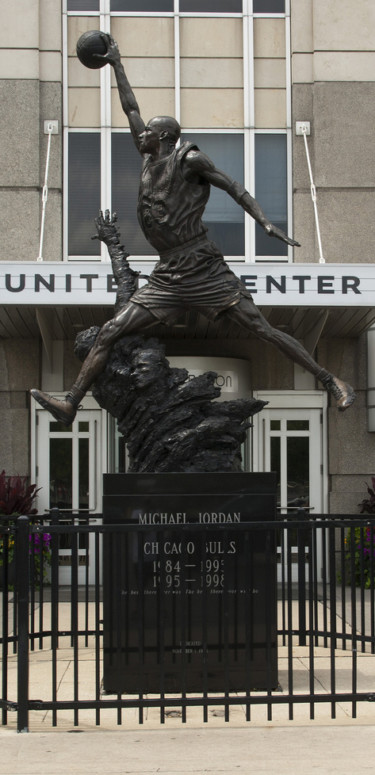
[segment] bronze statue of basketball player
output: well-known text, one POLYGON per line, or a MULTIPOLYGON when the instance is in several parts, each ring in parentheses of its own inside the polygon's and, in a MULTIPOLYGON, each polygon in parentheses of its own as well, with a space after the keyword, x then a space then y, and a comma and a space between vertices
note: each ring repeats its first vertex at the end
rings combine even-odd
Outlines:
POLYGON ((105 366, 111 347, 120 337, 141 331, 157 321, 172 324, 183 308, 195 309, 210 319, 221 318, 238 324, 250 333, 274 345, 288 357, 314 375, 337 400, 338 409, 343 411, 353 403, 355 395, 351 387, 320 367, 297 340, 271 326, 256 307, 249 292, 229 268, 215 244, 208 240, 202 218, 212 185, 225 191, 273 237, 295 246, 299 244, 270 223, 255 199, 238 183, 216 168, 213 162, 192 143, 186 142, 176 149, 181 127, 173 117, 157 116, 145 124, 140 115, 139 107, 122 66, 118 47, 112 37, 103 33, 108 52, 100 58, 113 66, 122 107, 127 116, 135 144, 144 161, 141 175, 138 204, 138 219, 146 238, 157 251, 160 257, 145 286, 136 292, 115 317, 103 325, 91 350, 84 361, 76 382, 62 402, 34 388, 32 396, 57 419, 68 426, 72 423, 82 398, 105 366))

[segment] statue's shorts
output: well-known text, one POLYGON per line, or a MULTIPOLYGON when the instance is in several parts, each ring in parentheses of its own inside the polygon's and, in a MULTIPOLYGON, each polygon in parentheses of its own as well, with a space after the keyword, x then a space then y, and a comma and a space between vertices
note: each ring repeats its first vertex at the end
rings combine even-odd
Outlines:
POLYGON ((170 319, 172 311, 179 312, 183 309, 195 309, 211 319, 215 319, 223 312, 239 302, 242 296, 252 300, 251 294, 226 264, 222 255, 214 243, 204 238, 186 243, 178 248, 159 255, 160 259, 149 277, 148 283, 131 297, 131 301, 146 307, 158 320, 170 319))

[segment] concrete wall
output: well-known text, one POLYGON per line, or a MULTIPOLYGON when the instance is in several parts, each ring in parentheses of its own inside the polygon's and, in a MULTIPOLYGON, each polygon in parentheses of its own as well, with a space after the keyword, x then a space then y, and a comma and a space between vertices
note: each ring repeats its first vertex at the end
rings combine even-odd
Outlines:
MULTIPOLYGON (((61 0, 19 0, 15 3, 0 0, 0 97, 2 108, 0 115, 0 130, 2 157, 0 172, 0 209, 2 214, 1 249, 0 261, 36 260, 39 253, 42 187, 44 183, 47 139, 43 132, 44 120, 59 120, 59 135, 52 137, 45 237, 43 256, 49 260, 62 260, 62 82, 61 0)), ((0 446, 0 467, 8 474, 30 474, 30 433, 29 388, 40 383, 40 341, 36 339, 24 340, 11 339, 0 342, 0 409, 1 423, 0 446)))
POLYGON ((61 4, 59 0, 17 0, 17 4, 0 0, 1 23, 0 28, 0 96, 2 108, 0 116, 0 133, 2 149, 2 163, 0 173, 0 207, 3 214, 2 245, 1 260, 33 260, 37 258, 39 250, 41 207, 41 190, 44 180, 47 139, 43 134, 44 120, 59 119, 59 136, 52 138, 48 207, 45 240, 45 258, 49 260, 60 260, 62 256, 61 201, 62 180, 61 171, 61 121, 62 117, 61 76, 61 4))
MULTIPOLYGON (((370 0, 362 0, 360 4, 347 0, 291 0, 292 28, 293 128, 298 120, 311 121, 311 135, 308 139, 315 184, 317 188, 319 216, 324 256, 329 263, 372 262, 374 258, 374 241, 371 229, 363 226, 373 222, 375 186, 375 147, 373 141, 373 129, 375 117, 375 55, 373 43, 373 31, 375 23, 375 4, 370 0)), ((303 138, 294 136, 293 145, 293 173, 295 233, 301 235, 302 247, 295 255, 296 262, 314 260, 318 255, 317 243, 303 138)))
POLYGON ((340 375, 352 384, 357 395, 355 405, 343 414, 337 412, 332 402, 328 411, 328 433, 329 501, 330 513, 356 513, 358 504, 366 495, 366 484, 375 471, 375 434, 367 431, 367 414, 366 401, 367 373, 366 334, 357 339, 332 339, 322 341, 319 346, 319 359, 322 364, 327 364, 333 372, 340 375))
MULTIPOLYGON (((372 0, 356 3, 349 0, 291 0, 292 64, 292 127, 298 119, 311 121, 311 135, 308 140, 317 197, 323 251, 326 261, 332 263, 374 262, 375 248, 373 230, 375 185, 375 149, 373 141, 373 129, 375 118, 375 55, 373 41, 373 31, 375 23, 375 5, 372 0)), ((318 361, 331 371, 351 383, 356 390, 357 401, 351 410, 342 415, 331 405, 328 420, 329 442, 329 504, 331 512, 357 512, 359 503, 365 495, 365 483, 375 471, 375 435, 367 431, 366 398, 366 339, 364 335, 360 340, 326 340, 319 344, 318 361)), ((303 138, 296 137, 293 128, 294 233, 301 236, 302 248, 294 253, 297 262, 317 260, 319 255, 303 138)))
POLYGON ((35 384, 39 384, 40 377, 39 370, 39 360, 40 346, 38 341, 34 339, 30 340, 11 339, 0 342, 0 410, 1 422, 0 445, 0 470, 5 470, 8 475, 15 474, 28 475, 30 470, 30 434, 29 389, 35 384))
MULTIPOLYGON (((374 51, 375 5, 374 0, 291 0, 292 128, 297 120, 311 121, 310 151, 317 192, 324 254, 328 263, 373 262, 374 254, 375 145, 372 138, 375 115, 375 55, 374 51)), ((44 120, 59 119, 59 135, 52 138, 44 259, 62 260, 62 45, 61 0, 0 0, 0 79, 2 166, 0 170, 0 206, 3 217, 1 260, 35 260, 38 255, 41 205, 47 138, 43 133, 44 120)), ((181 122, 197 128, 243 128, 243 37, 240 19, 182 19, 181 23, 181 122)), ((353 510, 364 495, 365 483, 374 472, 374 434, 367 433, 365 337, 361 340, 325 340, 319 344, 318 361, 353 384, 358 396, 355 407, 343 415, 329 408, 329 482, 331 511, 353 510)), ((126 56, 125 64, 146 118, 156 113, 174 113, 173 19, 134 19, 114 18, 112 30, 126 56)), ((28 388, 40 382, 39 341, 8 340, 0 343, 0 393, 2 428, 0 439, 0 467, 11 473, 28 473, 29 453, 28 388)), ((283 19, 261 18, 254 21, 254 99, 256 128, 281 129, 287 126, 286 81, 287 38, 283 19)), ((253 339, 214 341, 167 341, 167 352, 247 358, 250 362, 253 388, 291 390, 295 386, 293 365, 269 346, 253 339)), ((80 66, 75 56, 75 44, 82 31, 93 28, 93 18, 81 16, 68 19, 69 77, 68 116, 72 127, 100 127, 100 74, 80 66)), ((295 262, 313 261, 319 258, 303 139, 293 134, 293 183, 294 233, 303 245, 295 254, 295 262)), ((61 363, 61 388, 69 389, 80 367, 71 342, 64 342, 61 363)), ((125 127, 125 118, 112 80, 112 126, 125 127)))

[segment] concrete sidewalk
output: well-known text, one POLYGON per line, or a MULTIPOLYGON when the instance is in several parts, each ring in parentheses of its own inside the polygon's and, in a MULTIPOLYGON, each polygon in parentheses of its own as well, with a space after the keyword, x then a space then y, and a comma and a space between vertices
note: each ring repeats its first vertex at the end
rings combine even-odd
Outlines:
POLYGON ((0 775, 104 775, 148 775, 155 772, 161 775, 203 775, 208 773, 234 775, 255 773, 259 775, 290 775, 294 773, 306 775, 355 775, 374 771, 375 737, 373 728, 368 726, 343 727, 299 726, 237 729, 231 726, 224 729, 170 729, 105 732, 91 732, 76 734, 54 732, 18 735, 8 730, 0 729, 0 775))
MULTIPOLYGON (((306 646, 298 645, 298 636, 294 635, 292 647, 279 641, 278 654, 278 688, 273 694, 276 701, 272 706, 272 716, 269 722, 267 712, 267 696, 263 697, 262 703, 251 705, 251 722, 247 721, 245 702, 230 706, 230 724, 225 722, 223 705, 211 705, 208 709, 208 723, 204 723, 202 706, 188 707, 186 724, 182 723, 181 705, 166 707, 165 723, 161 728, 159 708, 146 707, 143 712, 143 725, 139 724, 138 708, 123 709, 121 713, 121 726, 118 726, 117 709, 105 707, 100 709, 100 727, 96 726, 95 710, 87 708, 79 709, 78 726, 74 727, 74 710, 57 710, 57 727, 52 727, 52 712, 47 710, 31 710, 29 714, 29 727, 31 734, 63 732, 78 730, 95 734, 98 730, 109 732, 151 731, 202 729, 222 730, 226 735, 229 728, 243 729, 245 734, 255 728, 296 725, 312 726, 321 725, 366 725, 375 723, 375 702, 357 702, 356 719, 352 719, 353 712, 352 703, 344 698, 337 700, 335 707, 335 719, 331 719, 331 704, 328 697, 332 690, 332 661, 334 657, 335 692, 351 694, 354 667, 356 672, 356 687, 358 692, 375 694, 375 656, 368 645, 365 654, 357 649, 354 655, 350 646, 350 635, 344 651, 340 638, 337 643, 338 648, 332 653, 329 647, 324 647, 324 638, 318 646, 314 643, 312 656, 309 641, 306 646), (310 721, 310 709, 308 698, 311 688, 311 666, 313 670, 313 690, 316 695, 327 696, 327 701, 314 703, 314 721, 310 721), (291 692, 295 695, 306 696, 306 702, 293 703, 293 721, 290 720, 288 702, 279 702, 291 692), (293 670, 291 686, 290 666, 293 670)), ((60 636, 56 667, 57 697, 59 701, 71 702, 75 699, 90 702, 96 698, 96 678, 103 675, 102 661, 104 652, 96 652, 95 637, 89 636, 87 644, 83 635, 79 639, 78 654, 73 648, 69 636, 60 636), (78 695, 75 697, 74 678, 78 681, 78 695)), ((46 637, 42 644, 36 641, 35 650, 29 652, 29 699, 48 701, 52 699, 53 671, 53 656, 50 638, 46 637)), ((7 697, 14 702, 17 698, 17 656, 9 649, 7 665, 7 697)), ((60 629, 70 630, 70 603, 59 604, 59 619, 60 629)), ((51 609, 49 603, 43 607, 44 629, 50 628, 51 609)), ((9 711, 6 729, 16 730, 17 713, 9 711)), ((80 603, 78 607, 79 628, 84 631, 85 607, 80 603)), ((293 624, 298 631, 298 604, 293 600, 292 611, 293 624)), ((103 701, 117 700, 117 696, 103 695, 103 701)), ((267 693, 258 691, 252 694, 258 700, 267 693)), ((89 604, 89 618, 93 617, 93 604, 89 604)), ((323 607, 319 604, 319 621, 323 614, 323 607)))
MULTIPOLYGON (((293 695, 306 696, 306 702, 293 703, 293 720, 289 720, 289 701, 281 702, 283 695, 288 696, 290 654, 287 646, 278 646, 278 670, 279 688, 272 694, 275 699, 271 709, 272 717, 268 721, 266 692, 258 691, 252 693, 253 697, 263 702, 251 705, 251 720, 247 722, 245 703, 240 692, 241 703, 231 705, 229 723, 225 721, 223 704, 208 706, 208 723, 203 721, 203 708, 199 706, 186 707, 186 723, 182 723, 181 704, 166 706, 164 726, 160 720, 160 708, 147 706, 143 711, 143 724, 139 725, 139 708, 126 708, 121 710, 121 727, 118 726, 117 709, 106 707, 100 709, 100 727, 96 726, 95 709, 83 708, 78 711, 78 725, 74 726, 74 709, 58 709, 57 714, 57 728, 52 726, 52 710, 30 710, 29 715, 29 729, 31 733, 52 733, 78 730, 84 732, 109 731, 134 731, 139 730, 155 731, 161 728, 170 730, 220 728, 226 731, 228 727, 247 730, 269 726, 308 725, 322 725, 375 724, 375 702, 357 702, 356 714, 357 718, 353 720, 352 703, 345 699, 339 699, 335 704, 335 719, 331 717, 331 704, 330 700, 316 702, 314 708, 314 720, 310 720, 310 707, 308 698, 310 690, 310 663, 308 647, 295 645, 292 650, 293 678, 293 695)), ((62 644, 58 651, 57 674, 57 697, 59 701, 71 702, 75 699, 74 684, 74 674, 77 669, 78 691, 77 700, 90 702, 95 699, 96 657, 95 647, 89 643, 88 647, 79 649, 79 661, 77 665, 72 647, 62 644)), ((50 700, 52 696, 52 652, 48 649, 29 652, 29 696, 31 700, 50 700)), ((320 646, 314 648, 314 694, 323 696, 331 693, 331 654, 329 649, 320 646)), ((337 649, 335 653, 335 686, 337 694, 352 693, 353 654, 348 650, 344 651, 337 649)), ((370 653, 358 653, 356 657, 357 691, 375 694, 375 656, 370 653)), ((8 698, 17 698, 17 655, 8 655, 8 698)), ((16 729, 17 713, 9 711, 7 725, 9 729, 16 729)), ((103 702, 116 700, 118 696, 104 694, 103 702)), ((135 700, 134 695, 123 694, 123 699, 135 700)), ((181 695, 167 695, 166 699, 174 697, 181 700, 181 695)), ((145 700, 150 699, 153 695, 145 695, 145 700)), ((102 675, 102 664, 98 666, 102 675)))
MULTIPOLYGON (((357 718, 352 719, 352 703, 342 700, 336 703, 336 719, 331 719, 331 702, 315 703, 315 720, 309 721, 310 658, 308 646, 300 646, 296 636, 291 655, 288 646, 279 645, 278 660, 280 686, 276 694, 280 697, 289 691, 288 667, 291 659, 293 666, 293 690, 295 694, 306 695, 306 703, 296 703, 293 708, 293 720, 289 720, 289 704, 275 704, 272 708, 272 721, 267 721, 267 704, 251 706, 251 722, 246 721, 246 710, 243 703, 230 708, 230 723, 225 722, 223 706, 211 706, 208 710, 208 722, 204 724, 202 707, 187 708, 187 722, 183 725, 180 707, 167 707, 165 723, 160 724, 160 711, 156 708, 145 708, 143 725, 139 725, 138 709, 127 709, 122 712, 122 726, 117 726, 117 710, 106 708, 100 711, 100 727, 95 726, 95 710, 79 710, 78 726, 74 726, 74 710, 58 710, 58 728, 52 726, 51 711, 31 711, 29 715, 30 734, 16 734, 17 714, 8 712, 8 727, 0 727, 0 775, 96 775, 122 775, 158 773, 165 775, 188 775, 253 773, 279 775, 294 773, 351 775, 373 771, 375 767, 375 702, 362 702, 357 704, 357 718)), ((51 699, 52 655, 47 638, 43 649, 30 652, 30 699, 51 699)), ((58 652, 57 675, 59 700, 71 701, 74 696, 74 656, 69 637, 62 635, 58 652)), ((90 638, 88 645, 80 643, 78 668, 79 700, 91 700, 95 695, 96 656, 94 639, 90 638)), ((333 655, 327 647, 314 645, 314 692, 327 696, 331 690, 331 662, 333 655)), ((350 693, 352 685, 353 654, 349 649, 334 652, 336 691, 350 693)), ((369 652, 356 654, 358 692, 375 692, 375 656, 369 652)), ((8 654, 8 698, 17 698, 17 656, 8 654)), ((59 606, 60 624, 69 626, 69 603, 64 603, 59 606)), ((296 602, 293 606, 293 622, 298 623, 296 602)), ((85 610, 79 605, 79 619, 85 610)), ((48 606, 44 612, 48 626, 48 606)))

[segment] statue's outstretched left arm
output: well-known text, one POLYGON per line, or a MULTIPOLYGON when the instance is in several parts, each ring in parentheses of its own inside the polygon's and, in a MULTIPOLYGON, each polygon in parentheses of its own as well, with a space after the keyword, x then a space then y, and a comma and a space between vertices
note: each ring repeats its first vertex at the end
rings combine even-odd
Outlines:
POLYGON ((258 203, 242 185, 233 180, 221 170, 217 169, 209 157, 197 150, 191 150, 186 155, 184 161, 184 174, 187 179, 196 180, 200 178, 205 180, 209 183, 225 191, 248 213, 261 225, 269 236, 275 237, 292 246, 300 246, 300 243, 287 236, 281 229, 271 223, 263 211, 258 203))
POLYGON ((91 238, 100 240, 106 244, 111 259, 113 274, 118 286, 117 292, 115 309, 122 308, 136 291, 138 287, 139 272, 134 271, 130 266, 127 260, 129 255, 120 241, 120 234, 117 224, 117 215, 106 210, 104 214, 101 210, 95 222, 97 233, 91 238))

